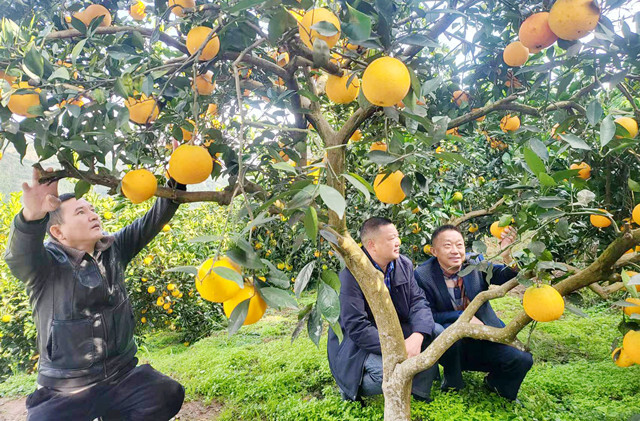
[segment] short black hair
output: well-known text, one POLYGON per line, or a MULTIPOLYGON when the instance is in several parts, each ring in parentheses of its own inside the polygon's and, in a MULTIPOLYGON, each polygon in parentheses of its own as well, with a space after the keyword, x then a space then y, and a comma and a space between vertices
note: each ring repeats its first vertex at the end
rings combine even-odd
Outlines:
POLYGON ((363 245, 365 245, 368 238, 377 231, 380 227, 392 224, 394 223, 390 220, 382 217, 371 217, 365 221, 361 227, 360 232, 360 238, 363 245))
POLYGON ((61 204, 75 197, 75 193, 64 193, 60 195, 59 194, 58 198, 61 202, 59 207, 56 210, 49 212, 49 219, 47 223, 47 232, 51 238, 55 238, 51 233, 50 229, 52 225, 59 225, 64 222, 62 213, 61 204))
POLYGON ((458 226, 449 224, 445 224, 440 226, 434 230, 431 236, 431 244, 433 245, 440 234, 446 231, 451 231, 449 230, 455 231, 461 234, 461 235, 464 239, 464 234, 463 236, 462 232, 458 226))

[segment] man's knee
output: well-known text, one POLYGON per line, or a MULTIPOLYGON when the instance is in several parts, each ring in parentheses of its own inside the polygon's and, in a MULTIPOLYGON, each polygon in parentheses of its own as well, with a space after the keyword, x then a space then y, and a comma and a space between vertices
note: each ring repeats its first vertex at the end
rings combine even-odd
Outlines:
POLYGON ((172 417, 179 412, 183 403, 185 395, 185 390, 182 385, 173 379, 167 378, 167 381, 164 382, 158 393, 165 405, 167 413, 172 417))
POLYGON ((533 364, 533 359, 532 355, 528 352, 518 350, 514 348, 513 351, 507 361, 505 361, 506 365, 512 369, 516 371, 525 373, 529 371, 533 364))

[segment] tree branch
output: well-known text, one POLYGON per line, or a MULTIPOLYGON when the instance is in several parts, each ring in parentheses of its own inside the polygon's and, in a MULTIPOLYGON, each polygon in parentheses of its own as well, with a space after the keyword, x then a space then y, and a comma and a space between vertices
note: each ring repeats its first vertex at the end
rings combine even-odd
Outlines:
POLYGON ((497 209, 505 202, 505 198, 503 197, 493 205, 490 208, 477 210, 469 212, 457 218, 450 220, 449 224, 457 226, 471 219, 482 216, 489 215, 495 213, 497 209))
POLYGON ((359 126, 375 112, 379 107, 371 105, 366 108, 358 108, 349 118, 338 132, 336 136, 337 137, 336 141, 340 144, 347 144, 350 138, 359 126))

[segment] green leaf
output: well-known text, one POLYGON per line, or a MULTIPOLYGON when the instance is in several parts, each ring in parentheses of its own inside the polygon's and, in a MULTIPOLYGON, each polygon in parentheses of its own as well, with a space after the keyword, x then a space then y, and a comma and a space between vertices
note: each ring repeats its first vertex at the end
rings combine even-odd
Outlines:
POLYGON ((448 152, 441 152, 437 154, 437 157, 453 163, 460 163, 467 166, 471 167, 473 166, 472 162, 460 154, 456 153, 448 152))
POLYGON ((88 152, 96 152, 99 150, 96 145, 91 145, 81 140, 73 140, 61 142, 61 145, 69 148, 75 151, 88 152))
POLYGON ((600 128, 600 141, 601 147, 606 146, 613 138, 615 134, 616 130, 616 125, 612 117, 609 114, 602 122, 600 128))
POLYGON ((40 52, 32 45, 26 53, 24 57, 23 64, 30 72, 32 77, 39 78, 43 77, 44 69, 44 60, 40 52))
POLYGON ((236 333, 242 326, 247 316, 250 303, 250 298, 238 304, 233 310, 229 318, 228 323, 228 332, 230 336, 236 333))
POLYGON ((75 66, 76 65, 76 61, 87 41, 87 39, 86 38, 81 40, 73 47, 71 55, 73 65, 75 66))
POLYGON ((548 151, 547 148, 543 142, 536 138, 533 138, 529 140, 529 145, 531 148, 536 154, 539 157, 544 161, 548 161, 549 157, 548 151))
POLYGON ((341 283, 338 275, 335 271, 328 269, 329 270, 324 270, 321 274, 321 278, 323 282, 332 287, 336 292, 340 292, 341 283))
POLYGON ((540 257, 546 248, 546 246, 543 242, 539 241, 532 241, 527 247, 536 257, 540 257))
POLYGON ((368 202, 370 198, 370 194, 369 189, 373 188, 369 185, 367 188, 367 182, 362 179, 362 181, 355 177, 351 174, 342 174, 345 179, 363 194, 365 198, 365 202, 368 202))
POLYGON ((265 2, 267 0, 242 0, 230 7, 226 8, 226 13, 231 14, 236 13, 253 7, 265 2))
POLYGON ((340 314, 340 301, 337 292, 331 287, 323 282, 320 283, 317 301, 317 305, 321 313, 329 323, 333 324, 338 322, 340 314))
POLYGON ((259 293, 264 299, 268 306, 279 309, 285 308, 298 309, 298 305, 295 299, 286 291, 282 289, 271 287, 266 287, 264 288, 259 288, 259 293))
POLYGON ((526 146, 523 150, 525 161, 527 165, 533 174, 537 175, 541 173, 546 174, 546 168, 541 158, 531 149, 526 146))
POLYGON ((588 111, 586 115, 590 125, 595 126, 600 120, 603 114, 603 110, 601 105, 598 100, 593 100, 587 107, 586 111, 588 111))
POLYGON ((227 256, 236 263, 244 267, 251 269, 259 270, 263 269, 264 265, 255 252, 248 250, 236 246, 231 248, 227 252, 227 256))
POLYGON ((474 240, 472 244, 472 250, 477 253, 482 254, 486 253, 487 249, 487 246, 483 241, 479 240, 474 240))
POLYGON ((347 3, 348 13, 349 18, 348 23, 341 26, 346 36, 355 42, 365 41, 371 37, 372 22, 371 17, 357 10, 347 3))
POLYGON ((313 206, 309 206, 305 212, 304 224, 305 228, 308 238, 314 242, 315 245, 318 231, 318 222, 317 211, 313 206))
POLYGON ((587 318, 588 316, 587 314, 577 307, 565 301, 565 309, 574 314, 580 317, 587 318))
POLYGON ((636 192, 640 192, 640 183, 636 182, 630 178, 628 180, 628 185, 630 190, 636 192))
POLYGON ((553 178, 549 175, 543 172, 542 172, 537 175, 537 176, 542 186, 551 187, 558 185, 557 184, 553 178))
POLYGON ((369 160, 376 164, 385 166, 394 162, 398 161, 399 158, 388 153, 384 151, 375 150, 371 151, 367 154, 369 160))
POLYGON ((545 209, 553 208, 561 205, 565 203, 566 199, 556 196, 546 196, 539 198, 535 203, 539 206, 545 209))
POLYGON ((337 214, 339 218, 343 218, 346 206, 346 202, 343 196, 335 189, 329 186, 320 183, 319 188, 320 196, 329 209, 330 209, 337 214))
POLYGON ((86 25, 80 20, 76 17, 72 15, 71 18, 71 26, 75 29, 79 31, 82 35, 86 35, 87 29, 86 25))
POLYGON ((435 48, 440 47, 438 43, 432 39, 424 35, 415 33, 404 37, 399 38, 397 41, 400 44, 419 46, 422 47, 435 48))
POLYGON ((311 261, 304 266, 300 271, 297 276, 294 285, 294 292, 297 298, 300 298, 300 294, 304 291, 311 278, 315 265, 315 261, 311 261))
POLYGON ((576 136, 572 134, 560 134, 561 139, 568 143, 570 147, 574 149, 589 150, 591 150, 591 147, 583 140, 577 136, 576 136))
POLYGON ((65 80, 69 80, 71 78, 67 69, 63 67, 61 67, 57 69, 47 78, 51 81, 57 79, 65 80))
POLYGON ((319 34, 325 37, 331 37, 339 33, 339 31, 336 26, 332 23, 328 21, 323 20, 316 23, 309 28, 316 31, 319 34))
POLYGON ((79 180, 76 184, 74 188, 74 192, 75 196, 76 199, 80 199, 82 197, 89 191, 91 187, 90 183, 84 180, 79 180))
POLYGON ((225 267, 220 266, 212 268, 212 272, 215 272, 219 276, 227 280, 235 282, 240 288, 244 288, 244 280, 241 274, 232 269, 225 267))
POLYGON ((272 163, 271 166, 275 169, 284 171, 289 172, 294 174, 298 174, 295 168, 291 165, 286 162, 275 162, 277 163, 272 163))
POLYGON ((338 338, 339 342, 342 342, 344 336, 340 325, 339 323, 333 323, 335 324, 330 324, 330 327, 338 338))
POLYGON ((291 14, 284 9, 280 9, 274 14, 272 16, 269 22, 268 29, 268 36, 270 41, 275 44, 286 31, 290 28, 295 27, 296 21, 291 14))
POLYGON ((321 314, 319 310, 317 304, 310 313, 308 318, 307 325, 308 334, 310 338, 314 343, 317 347, 319 345, 319 341, 321 337, 323 328, 321 314))
POLYGON ((569 234, 569 226, 568 219, 566 218, 561 218, 556 225, 556 229, 555 230, 558 235, 563 238, 568 238, 569 234))
POLYGON ((170 273, 177 272, 191 274, 195 276, 198 274, 198 268, 195 266, 179 266, 171 268, 170 268, 163 271, 164 272, 172 272, 170 273))

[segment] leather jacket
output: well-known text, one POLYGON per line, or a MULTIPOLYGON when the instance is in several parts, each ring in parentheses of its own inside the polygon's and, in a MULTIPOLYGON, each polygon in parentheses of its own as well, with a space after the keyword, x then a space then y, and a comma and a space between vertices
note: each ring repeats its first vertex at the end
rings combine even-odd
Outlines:
POLYGON ((79 388, 103 380, 132 365, 137 349, 133 336, 135 320, 125 285, 125 270, 129 262, 156 236, 175 213, 179 204, 169 199, 158 198, 152 208, 143 216, 111 236, 105 235, 96 245, 94 255, 62 245, 55 241, 43 242, 49 216, 37 221, 25 221, 21 211, 13 220, 5 258, 12 274, 26 284, 38 334, 37 347, 39 354, 38 385, 54 388, 79 388))

